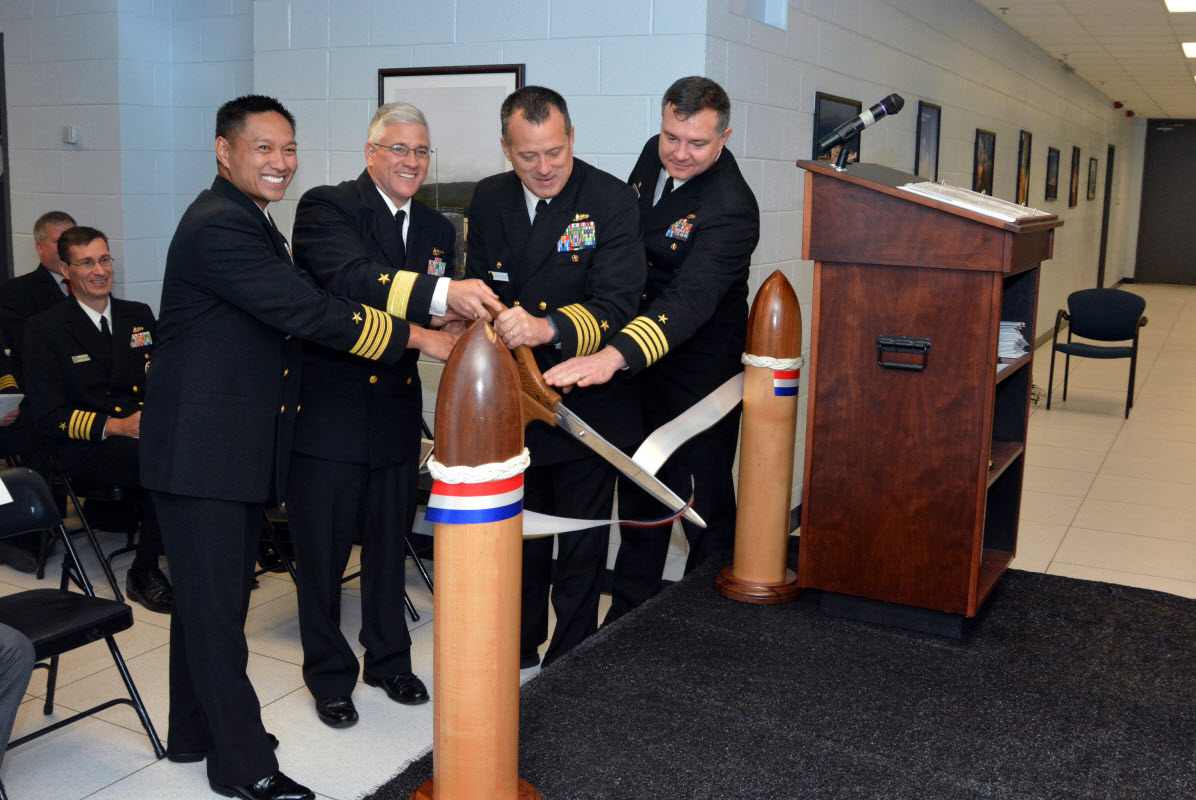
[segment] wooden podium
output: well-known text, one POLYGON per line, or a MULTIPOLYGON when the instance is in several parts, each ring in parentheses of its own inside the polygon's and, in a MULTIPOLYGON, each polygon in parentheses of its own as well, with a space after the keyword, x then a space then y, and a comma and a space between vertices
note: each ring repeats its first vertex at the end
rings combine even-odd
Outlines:
POLYGON ((876 165, 856 164, 839 173, 827 163, 798 161, 806 171, 803 257, 814 261, 811 356, 798 584, 822 591, 823 607, 831 612, 958 636, 964 617, 974 616, 1015 553, 1024 466, 1024 446, 1031 385, 1029 353, 998 370, 999 321, 1024 322, 1023 337, 1033 345, 1040 262, 1052 257, 1053 229, 1063 223, 1053 216, 1013 224, 895 188, 920 178, 876 165))

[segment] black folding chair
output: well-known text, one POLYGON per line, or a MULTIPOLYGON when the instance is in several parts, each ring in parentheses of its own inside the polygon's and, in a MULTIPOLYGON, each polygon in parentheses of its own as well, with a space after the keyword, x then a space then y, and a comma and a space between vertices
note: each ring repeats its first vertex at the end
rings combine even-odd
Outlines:
POLYGON ((52 715, 60 655, 102 639, 106 642, 114 663, 125 685, 128 696, 114 698, 8 743, 10 750, 110 707, 123 704, 134 708, 158 758, 164 757, 165 751, 114 638, 115 634, 132 627, 132 609, 125 603, 96 596, 95 592, 44 480, 26 467, 0 470, 0 482, 13 501, 0 504, 0 537, 49 529, 56 532, 65 550, 60 588, 26 590, 0 598, 0 621, 24 633, 34 645, 37 667, 48 673, 44 713, 52 715), (68 590, 72 583, 79 591, 68 590))
POLYGON ((1070 360, 1071 356, 1102 359, 1130 358, 1130 362, 1125 415, 1127 419, 1133 404, 1139 337, 1139 330, 1149 322, 1144 315, 1145 299, 1130 292, 1109 288, 1095 288, 1073 292, 1068 297, 1068 310, 1058 310, 1053 337, 1046 409, 1051 409, 1055 352, 1065 354, 1065 367, 1062 400, 1066 401, 1070 360), (1072 341, 1073 334, 1086 339, 1107 342, 1132 342, 1128 345, 1111 346, 1072 341), (1058 342, 1064 320, 1069 320, 1067 342, 1058 342))

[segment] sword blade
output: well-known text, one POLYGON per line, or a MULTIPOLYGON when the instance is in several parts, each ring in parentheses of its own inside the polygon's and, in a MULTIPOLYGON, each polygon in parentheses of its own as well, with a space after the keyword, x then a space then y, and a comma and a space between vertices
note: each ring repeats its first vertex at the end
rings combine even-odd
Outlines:
MULTIPOLYGON (((678 511, 687 505, 687 501, 683 500, 652 474, 648 472, 618 448, 606 440, 580 418, 561 403, 557 403, 555 409, 558 428, 566 432, 611 464, 624 475, 672 511, 678 511)), ((692 507, 685 510, 683 517, 704 529, 707 525, 692 507)))

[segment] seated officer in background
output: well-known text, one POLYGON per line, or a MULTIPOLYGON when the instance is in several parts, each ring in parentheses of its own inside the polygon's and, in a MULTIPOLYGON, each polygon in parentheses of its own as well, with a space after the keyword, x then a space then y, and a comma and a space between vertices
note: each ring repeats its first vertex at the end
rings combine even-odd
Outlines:
MULTIPOLYGON (((382 364, 307 342, 304 359, 287 500, 287 511, 297 559, 297 590, 304 677, 320 720, 335 729, 353 725, 359 717, 351 697, 360 670, 367 685, 381 687, 393 701, 407 705, 423 704, 430 698, 422 681, 412 673, 409 636, 404 618, 405 534, 411 530, 416 510, 422 391, 417 365, 419 352, 410 349, 395 365, 382 364), (341 580, 357 533, 361 538, 361 642, 365 647, 363 670, 340 628, 341 580)), ((456 233, 449 219, 413 198, 426 178, 431 154, 428 127, 421 111, 408 103, 391 103, 378 108, 368 128, 364 151, 366 168, 355 180, 308 190, 298 204, 293 231, 295 263, 326 291, 384 309, 395 316, 396 330, 447 316, 490 319, 484 303, 498 304, 492 291, 480 280, 452 281, 456 233)))
POLYGON ((138 440, 145 375, 154 344, 157 324, 148 305, 110 297, 114 268, 105 234, 92 227, 74 227, 63 233, 58 244, 61 267, 70 282, 74 298, 32 317, 27 325, 24 346, 27 401, 36 430, 62 468, 74 478, 91 485, 120 486, 137 497, 143 513, 140 540, 125 586, 129 596, 153 612, 170 613, 172 598, 171 586, 158 566, 158 557, 164 552, 154 507, 140 490, 138 440))

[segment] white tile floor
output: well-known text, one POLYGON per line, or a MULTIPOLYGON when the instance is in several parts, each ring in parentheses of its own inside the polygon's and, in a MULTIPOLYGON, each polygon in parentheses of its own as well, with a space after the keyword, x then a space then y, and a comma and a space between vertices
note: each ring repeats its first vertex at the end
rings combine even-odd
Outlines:
MULTIPOLYGON (((1054 409, 1034 408, 1030 419, 1024 499, 1016 568, 1143 587, 1196 598, 1196 288, 1129 286, 1147 298, 1148 325, 1143 331, 1135 407, 1128 422, 1122 418, 1128 361, 1075 360, 1066 404, 1057 385, 1054 409)), ((360 797, 431 745, 433 704, 412 708, 396 706, 378 690, 360 685, 354 696, 362 719, 355 727, 337 732, 318 723, 302 681, 293 584, 284 576, 268 575, 255 593, 247 627, 251 651, 250 672, 260 697, 267 728, 281 737, 279 757, 283 770, 324 797, 339 800, 360 797)), ((142 800, 211 798, 202 765, 156 761, 131 709, 118 707, 10 752, 3 763, 3 781, 12 800, 142 800)), ((117 638, 161 735, 166 738, 168 618, 134 606, 136 624, 117 638)), ((64 657, 59 681, 58 708, 64 714, 115 694, 120 684, 102 643, 64 657)), ((407 583, 422 620, 411 624, 415 670, 431 686, 432 596, 411 567, 407 583)), ((15 737, 47 724, 38 699, 44 692, 44 673, 37 672, 17 719, 15 737)), ((360 612, 358 587, 346 586, 342 625, 355 645, 360 612)), ((0 595, 38 585, 29 577, 0 566, 0 595)), ((1046 389, 1049 346, 1036 353, 1035 382, 1046 389)), ((670 572, 680 568, 680 554, 670 562, 670 572)))

